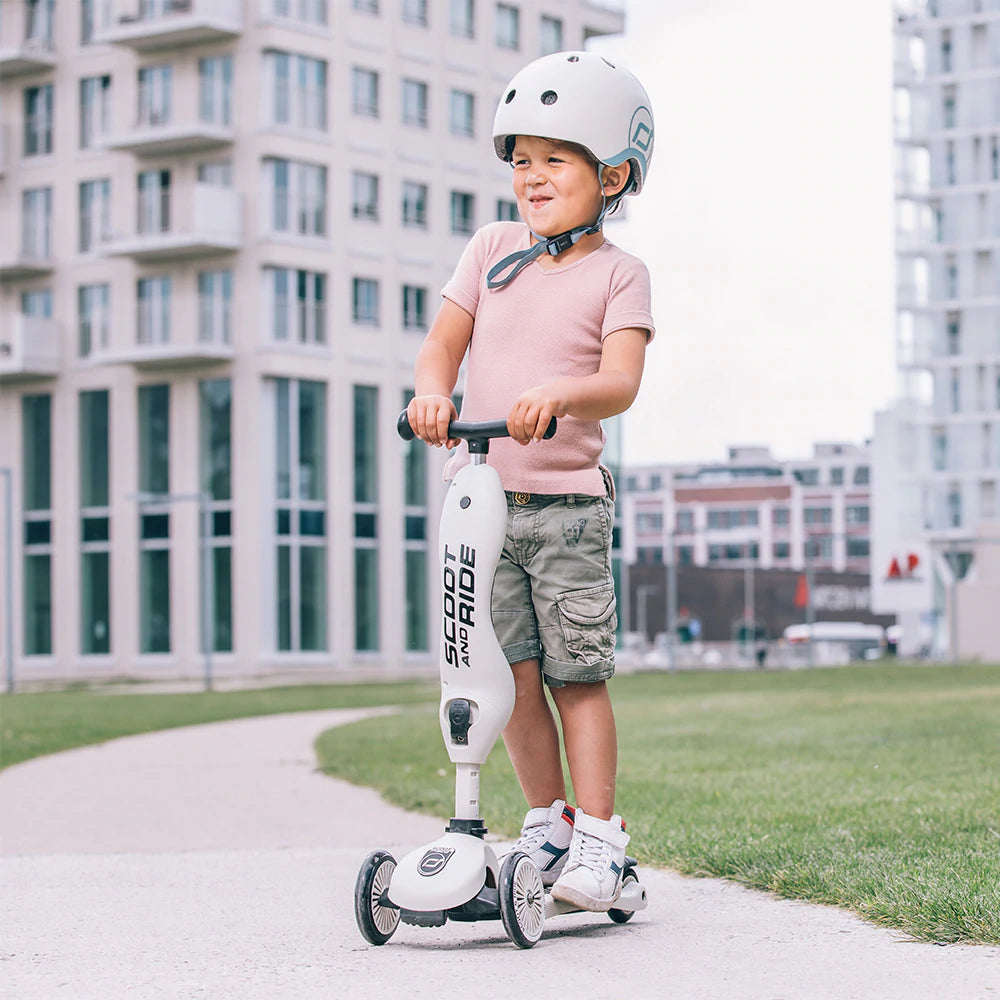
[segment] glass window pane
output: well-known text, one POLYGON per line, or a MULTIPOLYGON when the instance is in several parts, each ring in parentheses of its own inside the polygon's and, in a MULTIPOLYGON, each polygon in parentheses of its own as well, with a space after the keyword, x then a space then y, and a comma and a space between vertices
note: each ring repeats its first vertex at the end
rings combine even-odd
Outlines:
POLYGON ((277 499, 288 499, 291 495, 291 434, 290 411, 290 381, 286 379, 277 379, 276 384, 276 493, 277 499))
POLYGON ((145 492, 169 493, 169 385, 139 386, 138 395, 139 423, 139 489, 145 492))
POLYGON ((377 651, 379 626, 378 607, 378 581, 377 550, 370 548, 357 548, 355 553, 355 648, 359 651, 377 651))
POLYGON ((219 546, 211 549, 213 594, 211 603, 212 611, 213 650, 217 652, 227 652, 233 650, 232 625, 232 613, 231 548, 227 546, 219 546))
POLYGON ((326 649, 326 601, 325 546, 305 545, 300 550, 300 648, 305 651, 317 651, 326 649))
POLYGON ((109 429, 108 392, 104 390, 81 392, 79 397, 80 419, 80 507, 106 507, 109 502, 109 429))
POLYGON ((354 502, 376 502, 378 497, 377 470, 377 412, 378 388, 369 386, 354 386, 354 502))
POLYGON ((323 500, 325 495, 325 384, 319 382, 299 381, 299 487, 298 498, 305 500, 323 500))
POLYGON ((277 547, 277 649, 281 651, 288 651, 292 649, 291 623, 291 550, 289 546, 281 545, 277 547))
POLYGON ((23 604, 24 626, 24 650, 26 655, 49 655, 52 651, 51 631, 52 621, 51 588, 51 560, 48 553, 26 555, 24 562, 24 581, 23 604))
POLYGON ((22 403, 23 428, 22 432, 24 483, 24 509, 28 511, 47 510, 51 508, 51 396, 47 395, 23 396, 22 403))
POLYGON ((232 456, 231 423, 232 389, 230 379, 218 379, 200 381, 200 440, 201 490, 208 493, 214 500, 231 500, 231 460, 232 456))
POLYGON ((108 551, 83 552, 81 570, 81 623, 80 652, 85 655, 110 653, 110 560, 108 551))
POLYGON ((169 551, 164 549, 142 551, 140 565, 140 629, 141 653, 170 653, 170 630, 169 551))
POLYGON ((424 651, 429 648, 428 637, 428 612, 427 605, 429 589, 427 583, 427 554, 425 550, 409 550, 405 554, 406 649, 410 651, 424 651))

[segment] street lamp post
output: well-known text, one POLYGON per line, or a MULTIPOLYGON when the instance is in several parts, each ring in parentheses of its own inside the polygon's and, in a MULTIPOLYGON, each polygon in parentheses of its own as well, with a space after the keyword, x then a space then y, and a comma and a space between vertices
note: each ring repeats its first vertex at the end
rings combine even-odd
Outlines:
POLYGON ((211 495, 206 492, 179 494, 144 492, 134 496, 140 507, 155 505, 171 505, 178 502, 197 502, 199 514, 200 542, 199 546, 201 594, 200 607, 200 631, 203 654, 203 666, 204 688, 206 692, 213 690, 213 666, 212 653, 214 642, 212 623, 212 605, 214 597, 214 569, 212 561, 211 534, 211 495))

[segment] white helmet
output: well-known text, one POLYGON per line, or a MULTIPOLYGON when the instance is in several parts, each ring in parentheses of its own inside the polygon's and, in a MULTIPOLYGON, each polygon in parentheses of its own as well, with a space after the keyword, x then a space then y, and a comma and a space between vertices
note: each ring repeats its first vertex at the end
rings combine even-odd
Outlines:
POLYGON ((518 72, 504 90, 495 118, 493 132, 497 156, 508 162, 511 158, 513 136, 521 135, 537 136, 575 143, 586 148, 602 164, 618 166, 629 160, 632 164, 632 180, 626 193, 638 194, 645 182, 652 156, 654 131, 650 101, 644 88, 630 72, 595 53, 579 51, 554 53, 537 59, 518 72))

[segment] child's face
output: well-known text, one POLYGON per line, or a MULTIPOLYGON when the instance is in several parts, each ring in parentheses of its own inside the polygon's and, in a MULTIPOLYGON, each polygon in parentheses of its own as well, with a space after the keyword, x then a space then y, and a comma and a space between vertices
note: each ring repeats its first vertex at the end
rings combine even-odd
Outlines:
POLYGON ((571 229, 593 223, 601 211, 602 191, 595 163, 582 151, 573 146, 538 137, 517 136, 513 151, 513 190, 522 219, 538 235, 548 237, 558 235, 571 229))

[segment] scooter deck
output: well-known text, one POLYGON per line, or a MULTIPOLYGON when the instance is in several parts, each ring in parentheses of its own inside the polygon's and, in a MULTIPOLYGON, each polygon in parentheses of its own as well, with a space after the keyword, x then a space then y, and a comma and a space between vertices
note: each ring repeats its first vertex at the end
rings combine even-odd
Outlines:
MULTIPOLYGON (((631 882, 624 886, 620 895, 608 909, 626 912, 634 912, 647 908, 647 902, 646 891, 639 882, 631 882)), ((553 898, 550 892, 546 892, 544 913, 545 919, 558 915, 581 912, 603 912, 586 910, 573 904, 553 898)))

